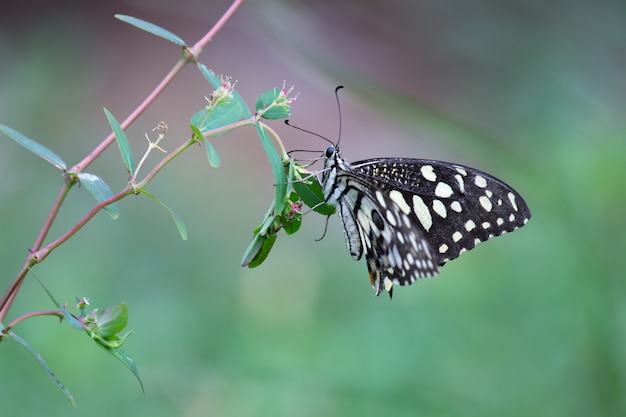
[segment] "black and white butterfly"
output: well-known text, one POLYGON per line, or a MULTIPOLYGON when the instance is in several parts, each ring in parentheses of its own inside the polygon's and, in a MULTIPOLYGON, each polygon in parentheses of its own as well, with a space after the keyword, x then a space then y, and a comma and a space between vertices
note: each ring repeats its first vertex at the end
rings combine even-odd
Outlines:
POLYGON ((488 174, 466 166, 434 160, 398 158, 370 159, 349 164, 342 159, 339 147, 331 146, 326 151, 326 160, 322 183, 326 202, 337 207, 343 223, 348 251, 356 261, 365 255, 371 282, 378 296, 383 290, 392 293, 392 284, 409 285, 419 278, 436 275, 441 266, 482 242, 523 226, 531 217, 530 210, 521 196, 507 184, 488 174))
POLYGON ((338 145, 332 145, 326 149, 322 183, 326 203, 336 206, 344 226, 347 249, 355 260, 360 260, 364 253, 371 281, 377 295, 386 290, 391 296, 393 284, 409 285, 419 278, 436 275, 440 267, 481 242, 514 230, 525 225, 531 216, 529 208, 519 193, 502 181, 488 174, 463 165, 427 159, 379 158, 350 163, 343 161, 338 145))

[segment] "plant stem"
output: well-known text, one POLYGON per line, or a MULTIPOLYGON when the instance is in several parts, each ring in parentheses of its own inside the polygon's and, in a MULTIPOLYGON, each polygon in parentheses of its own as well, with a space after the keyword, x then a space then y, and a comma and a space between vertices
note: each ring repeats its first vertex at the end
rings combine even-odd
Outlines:
POLYGON ((42 310, 40 311, 36 311, 27 313, 20 316, 16 318, 6 325, 0 332, 0 336, 9 332, 14 326, 20 322, 33 317, 40 316, 55 316, 61 319, 65 318, 63 314, 60 310, 42 310))
MULTIPOLYGON (((62 236, 42 249, 40 249, 71 187, 76 181, 67 174, 65 180, 57 196, 31 249, 31 253, 26 259, 22 267, 0 300, 0 323, 4 320, 30 267, 43 261, 49 254, 53 250, 72 236, 79 230, 104 207, 134 192, 134 188, 129 185, 115 196, 98 204, 82 219, 62 236)), ((243 2, 243 0, 234 0, 230 7, 216 23, 193 47, 184 49, 184 53, 174 66, 158 85, 128 117, 121 124, 122 129, 126 130, 156 99, 179 73, 187 63, 196 61, 202 50, 223 27, 243 2)), ((116 140, 112 132, 82 160, 71 168, 68 172, 74 174, 81 172, 88 166, 109 146, 116 140)), ((193 142, 187 141, 173 153, 162 160, 146 177, 140 184, 146 185, 154 175, 174 157, 188 147, 193 142)))
POLYGON ((270 133, 279 147, 282 154, 282 158, 284 159, 288 159, 288 156, 285 148, 282 142, 282 141, 276 131, 268 125, 259 121, 258 123, 260 123, 263 127, 265 129, 270 133))

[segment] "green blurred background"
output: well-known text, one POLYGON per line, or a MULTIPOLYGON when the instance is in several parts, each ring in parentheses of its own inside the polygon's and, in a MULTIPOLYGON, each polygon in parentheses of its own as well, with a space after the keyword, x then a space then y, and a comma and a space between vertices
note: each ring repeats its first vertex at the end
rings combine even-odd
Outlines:
MULTIPOLYGON (((209 168, 203 148, 192 148, 168 167, 147 188, 184 217, 190 239, 181 241, 167 213, 145 197, 123 199, 117 222, 102 213, 35 270, 59 300, 73 302, 76 296, 88 296, 95 307, 127 302, 133 334, 124 346, 138 365, 147 392, 144 396, 130 372, 81 334, 47 317, 28 321, 13 329, 35 347, 79 402, 74 410, 27 352, 11 339, 0 344, 0 414, 8 416, 482 416, 626 416, 626 185, 626 4, 622 1, 585 2, 509 0, 384 2, 354 1, 253 1, 246 3, 206 49, 199 60, 218 73, 233 76, 243 97, 252 105, 259 94, 286 81, 301 93, 293 109, 292 123, 335 139, 339 121, 332 89, 342 83, 343 152, 348 161, 377 156, 405 156, 452 160, 490 172, 516 187, 534 211, 526 228, 482 245, 443 268, 441 276, 396 289, 393 301, 372 295, 364 262, 353 262, 346 251, 339 219, 333 217, 323 241, 324 218, 310 214, 296 237, 281 235, 267 262, 253 271, 239 268, 241 256, 273 196, 271 170, 253 129, 244 129, 213 141, 224 162, 219 169, 209 168)), ((114 13, 130 14, 168 28, 193 45, 230 5, 225 1, 126 1, 13 2, 0 12, 0 122, 48 146, 73 166, 110 132, 102 106, 123 121, 178 59, 181 49, 112 18, 114 13)), ((0 281, 3 291, 18 270, 58 191, 62 179, 56 170, 3 136, 0 140, 0 281)), ((212 90, 191 65, 128 132, 136 158, 146 149, 143 135, 163 120, 170 126, 164 149, 171 150, 189 135, 188 120, 212 90)), ((94 205, 84 189, 74 188, 51 233, 51 239, 64 232, 94 205)), ((88 170, 102 176, 115 190, 124 186, 126 174, 117 149, 113 146, 88 170)), ((9 316, 53 307, 40 286, 29 277, 9 316)), ((325 149, 327 143, 274 122, 288 149, 325 149)))

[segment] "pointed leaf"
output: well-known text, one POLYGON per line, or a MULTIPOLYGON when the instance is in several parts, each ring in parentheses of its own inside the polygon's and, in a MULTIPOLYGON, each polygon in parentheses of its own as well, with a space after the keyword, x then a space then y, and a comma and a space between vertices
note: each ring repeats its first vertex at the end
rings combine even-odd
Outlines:
POLYGON ((221 159, 219 155, 213 146, 207 138, 203 136, 202 132, 193 124, 189 126, 194 134, 195 141, 203 141, 206 145, 207 155, 209 163, 212 167, 217 168, 221 165, 221 159))
POLYGON ((128 172, 129 172, 131 176, 134 172, 134 164, 132 151, 129 144, 127 137, 124 131, 118 122, 112 114, 104 107, 104 111, 107 118, 114 134, 122 157, 124 163, 128 172))
POLYGON ((121 362, 133 373, 140 385, 143 393, 145 393, 144 387, 137 368, 132 358, 126 354, 124 350, 120 348, 111 348, 101 344, 100 345, 104 349, 111 355, 116 358, 121 362))
POLYGON ((67 323, 72 327, 78 330, 82 330, 83 328, 82 323, 68 311, 66 307, 61 305, 52 294, 35 272, 31 268, 30 272, 34 276, 45 291, 54 304, 59 308, 63 315, 67 323))
POLYGON ((169 31, 159 26, 149 22, 133 17, 125 15, 117 14, 116 13, 115 17, 120 20, 132 25, 149 33, 153 34, 169 41, 182 47, 186 47, 186 43, 181 38, 169 31))
POLYGON ((158 203, 168 211, 172 217, 175 223, 177 228, 180 235, 183 240, 187 240, 187 232, 186 227, 183 221, 179 216, 160 200, 153 195, 142 189, 137 188, 137 191, 149 197, 158 203))
MULTIPOLYGON (((109 186, 98 176, 90 173, 80 172, 77 175, 81 183, 99 203, 104 201, 114 196, 114 195, 109 186)), ((104 209, 111 218, 115 220, 119 217, 119 207, 117 203, 112 203, 104 207, 104 209)))
POLYGON ((217 168, 219 167, 221 163, 221 159, 218 154, 217 152, 211 143, 206 137, 204 141, 206 145, 207 154, 209 162, 212 167, 217 168))
POLYGON ((266 153, 269 161, 273 170, 275 187, 276 191, 275 196, 275 210, 278 214, 284 209, 287 186, 286 174, 283 165, 282 160, 275 147, 262 124, 258 122, 255 127, 260 138, 262 146, 266 153))
POLYGON ((276 240, 277 235, 273 233, 268 235, 255 235, 252 241, 244 254, 242 261, 242 267, 254 268, 260 265, 267 257, 276 240))
POLYGON ((221 84, 221 80, 220 77, 211 70, 209 69, 203 64, 198 63, 197 66, 203 76, 207 79, 214 89, 218 90, 221 84))
POLYGON ((57 155, 48 148, 12 129, 4 125, 0 125, 0 131, 4 132, 8 136, 17 143, 50 163, 61 170, 66 171, 67 167, 64 161, 57 155))
POLYGON ((64 394, 69 401, 70 401, 71 405, 75 407, 76 403, 73 397, 69 391, 60 381, 47 365, 41 356, 23 339, 12 331, 9 331, 8 334, 10 336, 28 350, 33 356, 55 384, 64 394))
POLYGON ((246 267, 256 258, 262 247, 267 236, 263 236, 255 234, 252 240, 249 245, 246 249, 242 257, 241 264, 242 267, 246 267))
POLYGON ((81 322, 73 315, 69 312, 65 306, 61 306, 60 309, 62 312, 67 323, 72 327, 77 330, 83 330, 83 326, 81 322))

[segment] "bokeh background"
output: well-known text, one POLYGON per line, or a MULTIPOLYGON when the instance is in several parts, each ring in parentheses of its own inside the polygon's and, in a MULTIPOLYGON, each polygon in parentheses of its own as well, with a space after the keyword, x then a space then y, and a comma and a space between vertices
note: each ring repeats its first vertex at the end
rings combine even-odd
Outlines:
MULTIPOLYGON (((80 333, 49 318, 32 319, 13 329, 36 348, 79 403, 74 410, 30 355, 12 339, 0 344, 0 414, 8 416, 433 416, 626 416, 626 121, 626 4, 622 1, 449 0, 445 1, 256 1, 245 3, 199 58, 209 68, 238 80, 237 88, 252 106, 258 94, 286 82, 300 92, 291 117, 293 123, 334 139, 339 126, 333 88, 342 83, 343 152, 348 161, 377 156, 406 156, 450 160, 483 169, 514 185, 526 198, 534 216, 526 228, 483 244, 443 268, 441 275, 396 290, 393 301, 372 295, 364 262, 353 262, 346 251, 339 219, 331 218, 327 235, 321 242, 325 220, 309 214, 297 236, 280 236, 267 262, 255 270, 239 268, 241 256, 273 197, 272 172, 253 129, 243 129, 213 141, 224 162, 218 170, 208 166, 203 148, 190 149, 156 177, 147 189, 184 217, 190 239, 181 241, 167 213, 147 198, 123 199, 117 222, 102 213, 35 270, 58 299, 72 303, 77 296, 88 296, 95 307, 127 302, 133 332, 124 347, 137 363, 146 388, 144 396, 131 373, 80 333)), ((160 24, 193 45, 227 9, 229 1, 11 2, 0 12, 0 122, 48 146, 73 166, 110 132, 102 107, 123 121, 180 57, 180 48, 114 19, 114 13, 128 14, 160 24)), ((4 137, 0 141, 0 282, 3 292, 23 262, 62 181, 58 171, 4 137)), ((171 150, 189 135, 188 121, 212 90, 191 65, 128 132, 137 159, 145 150, 144 134, 164 119, 170 128, 163 148, 171 150)), ((49 238, 62 234, 94 205, 84 189, 73 189, 49 238)), ((41 287, 29 277, 9 316, 53 307, 41 287)), ((119 190, 127 176, 115 146, 89 168, 119 190)), ((325 149, 327 143, 278 123, 273 123, 289 149, 325 149)))

